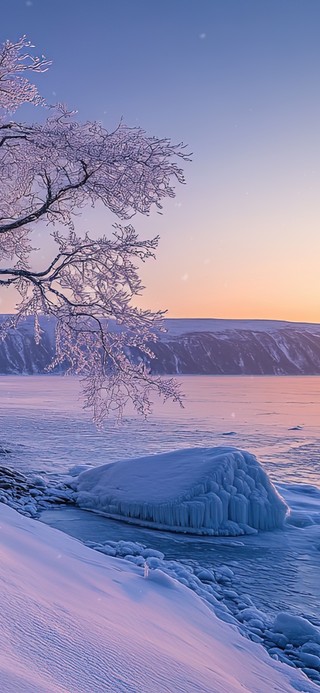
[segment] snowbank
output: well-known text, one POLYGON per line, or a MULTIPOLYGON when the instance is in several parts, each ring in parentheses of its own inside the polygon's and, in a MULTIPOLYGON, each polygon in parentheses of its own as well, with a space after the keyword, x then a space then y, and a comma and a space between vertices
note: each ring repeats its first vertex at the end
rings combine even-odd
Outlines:
POLYGON ((0 688, 7 693, 47 693, 51 691, 58 693, 129 693, 201 693, 245 693, 279 691, 286 693, 297 691, 316 693, 318 687, 299 672, 270 658, 262 647, 242 637, 236 628, 217 619, 196 594, 158 570, 151 570, 148 578, 143 578, 143 568, 94 552, 77 541, 34 520, 22 516, 0 503, 1 549, 0 578, 0 610, 2 627, 0 633, 0 688))
POLYGON ((77 492, 76 501, 80 507, 101 512, 110 517, 152 527, 174 531, 213 535, 240 535, 259 530, 270 530, 282 526, 287 512, 287 506, 270 481, 266 473, 252 454, 230 447, 187 449, 122 461, 102 466, 85 472, 78 477, 73 486, 77 492))

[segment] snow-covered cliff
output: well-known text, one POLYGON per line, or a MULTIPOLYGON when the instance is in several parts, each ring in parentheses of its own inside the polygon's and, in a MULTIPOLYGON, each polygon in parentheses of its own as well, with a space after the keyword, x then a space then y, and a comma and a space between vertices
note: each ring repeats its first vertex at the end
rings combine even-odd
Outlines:
MULTIPOLYGON (((320 374, 320 324, 292 323, 277 321, 259 321, 199 319, 168 319, 166 323, 167 331, 153 347, 155 357, 150 364, 153 373, 162 374, 208 374, 287 375, 303 374, 307 375, 320 374)), ((23 373, 28 374, 45 372, 54 354, 54 322, 48 318, 42 318, 41 323, 43 334, 41 342, 38 346, 34 339, 32 318, 28 318, 17 330, 12 331, 4 341, 0 343, 0 373, 5 374, 23 373)), ((141 359, 141 354, 136 350, 131 350, 132 359, 141 359)))
POLYGON ((320 324, 293 323, 273 321, 211 320, 167 320, 168 331, 153 349, 156 357, 152 365, 153 373, 225 374, 234 375, 241 374, 254 375, 303 374, 307 375, 320 374, 320 324))

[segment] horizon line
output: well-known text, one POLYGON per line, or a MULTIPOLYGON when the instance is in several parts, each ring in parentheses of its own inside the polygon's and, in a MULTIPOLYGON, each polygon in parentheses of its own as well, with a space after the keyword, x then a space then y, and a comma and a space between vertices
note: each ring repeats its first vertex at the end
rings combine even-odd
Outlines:
MULTIPOLYGON (((283 318, 272 318, 250 317, 246 318, 224 317, 211 317, 187 316, 189 317, 181 316, 168 316, 164 315, 164 320, 191 320, 214 321, 222 321, 226 322, 230 321, 235 322, 261 322, 278 323, 301 324, 320 325, 320 321, 300 320, 290 320, 283 318)), ((12 316, 17 314, 13 312, 5 313, 0 311, 0 316, 12 316)), ((53 316, 45 314, 37 314, 41 317, 46 317, 48 318, 56 316, 53 316)), ((21 316, 21 319, 30 318, 34 317, 32 314, 27 316, 21 316)))

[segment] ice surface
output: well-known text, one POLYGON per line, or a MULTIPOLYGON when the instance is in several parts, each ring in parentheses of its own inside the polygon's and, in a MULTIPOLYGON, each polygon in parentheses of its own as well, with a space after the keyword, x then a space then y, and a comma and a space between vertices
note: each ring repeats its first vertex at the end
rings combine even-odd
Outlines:
MULTIPOLYGON (((262 647, 242 637, 236 628, 219 620, 197 595, 158 569, 150 570, 148 577, 143 577, 143 568, 93 551, 75 540, 34 520, 24 517, 0 503, 1 545, 0 584, 0 609, 2 620, 0 635, 0 673, 1 689, 7 693, 49 693, 72 693, 122 693, 148 691, 155 693, 269 693, 275 691, 286 693, 297 691, 315 693, 319 688, 298 671, 270 658, 262 647)), ((302 655, 309 666, 314 663, 317 654, 305 649, 302 655)))
POLYGON ((73 485, 77 493, 76 501, 80 507, 101 512, 111 517, 172 531, 214 535, 238 535, 250 533, 254 530, 271 530, 282 526, 287 512, 287 506, 272 484, 254 455, 231 447, 189 448, 162 454, 121 461, 81 473, 73 485))

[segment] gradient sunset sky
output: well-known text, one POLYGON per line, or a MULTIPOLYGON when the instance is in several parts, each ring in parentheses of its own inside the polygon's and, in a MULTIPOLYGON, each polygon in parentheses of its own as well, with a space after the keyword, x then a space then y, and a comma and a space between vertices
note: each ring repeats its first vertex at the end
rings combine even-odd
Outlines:
MULTIPOLYGON (((101 120, 107 129, 112 129, 122 116, 127 125, 141 125, 150 135, 166 136, 189 145, 193 162, 185 165, 186 187, 178 186, 176 199, 165 202, 163 216, 135 217, 134 224, 143 237, 162 236, 156 259, 143 268, 142 278, 146 286, 141 306, 168 309, 168 317, 264 318, 320 322, 320 1, 312 0, 1 0, 0 40, 14 40, 25 33, 36 46, 36 50, 54 61, 49 71, 36 80, 48 102, 61 101, 78 110, 80 119, 101 120)), ((114 219, 97 212, 85 214, 82 223, 89 231, 106 232, 114 219)), ((0 308, 3 313, 13 311, 13 295, 2 290, 0 308)), ((36 109, 31 117, 39 117, 36 109)))

